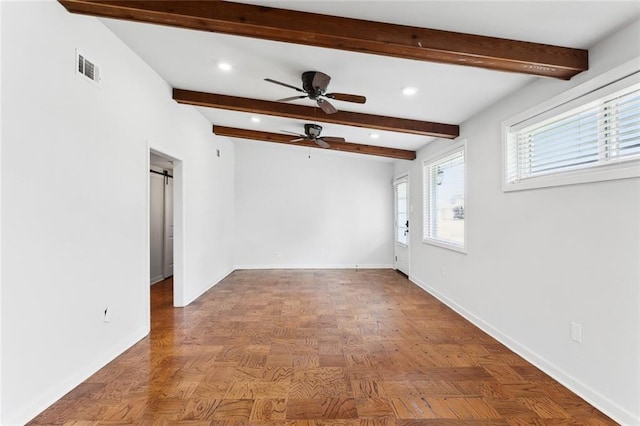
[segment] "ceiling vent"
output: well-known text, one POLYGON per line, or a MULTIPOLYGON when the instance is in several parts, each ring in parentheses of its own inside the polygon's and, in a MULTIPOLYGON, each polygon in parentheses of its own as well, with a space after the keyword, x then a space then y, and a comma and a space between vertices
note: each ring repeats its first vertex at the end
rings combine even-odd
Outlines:
POLYGON ((83 76, 86 79, 99 86, 101 79, 100 70, 99 66, 92 61, 87 58, 84 54, 76 50, 76 74, 83 76))

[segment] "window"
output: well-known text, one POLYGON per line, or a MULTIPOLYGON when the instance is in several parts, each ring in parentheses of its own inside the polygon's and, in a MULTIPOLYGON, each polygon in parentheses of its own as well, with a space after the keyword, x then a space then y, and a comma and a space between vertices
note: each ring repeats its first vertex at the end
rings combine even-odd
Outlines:
POLYGON ((423 242, 434 244, 461 251, 465 251, 465 182, 466 178, 465 155, 465 144, 464 142, 442 155, 423 163, 424 183, 424 215, 423 242))
POLYGON ((505 155, 504 190, 522 189, 640 176, 640 80, 636 71, 632 74, 595 88, 584 87, 581 94, 572 93, 573 99, 558 99, 555 106, 530 112, 529 117, 503 124, 505 135, 505 155))
POLYGON ((408 199, 408 179, 406 176, 399 179, 394 182, 395 192, 395 200, 396 220, 395 226, 396 242, 404 245, 408 245, 408 236, 409 218, 407 213, 408 199))

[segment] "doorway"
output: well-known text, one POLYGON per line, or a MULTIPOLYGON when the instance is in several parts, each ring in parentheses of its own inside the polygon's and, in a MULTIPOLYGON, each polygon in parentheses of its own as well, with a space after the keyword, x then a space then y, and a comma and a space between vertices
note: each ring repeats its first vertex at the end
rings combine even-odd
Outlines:
POLYGON ((173 164, 170 160, 152 152, 150 156, 149 186, 150 198, 150 281, 151 285, 173 276, 173 254, 174 248, 173 239, 174 235, 173 230, 173 164))
POLYGON ((409 182, 409 174, 398 177, 393 183, 394 189, 394 243, 395 269, 408 276, 410 272, 409 247, 410 240, 409 229, 410 223, 409 182))
POLYGON ((149 290, 154 283, 171 281, 173 299, 173 306, 178 307, 185 306, 184 297, 183 220, 183 162, 178 158, 159 151, 149 146, 148 176, 148 220, 147 224, 149 233, 149 290))

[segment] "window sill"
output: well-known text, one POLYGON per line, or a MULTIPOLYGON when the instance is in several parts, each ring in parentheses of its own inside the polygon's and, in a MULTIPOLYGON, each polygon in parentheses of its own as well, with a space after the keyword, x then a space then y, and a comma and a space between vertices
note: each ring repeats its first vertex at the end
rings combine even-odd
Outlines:
POLYGON ((640 161, 636 160, 632 160, 582 169, 552 174, 536 177, 528 178, 518 182, 503 182, 503 192, 507 192, 568 185, 623 179, 640 177, 640 161))
POLYGON ((453 251, 467 255, 466 247, 452 243, 446 242, 446 241, 427 238, 423 238, 422 243, 435 246, 453 251))

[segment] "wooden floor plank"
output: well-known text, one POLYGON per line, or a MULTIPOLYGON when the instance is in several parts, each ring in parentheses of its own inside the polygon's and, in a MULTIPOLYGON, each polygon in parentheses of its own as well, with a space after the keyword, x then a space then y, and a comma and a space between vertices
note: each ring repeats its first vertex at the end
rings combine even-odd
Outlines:
POLYGON ((239 425, 243 424, 328 425, 529 425, 544 424, 609 425, 615 423, 571 392, 394 271, 388 270, 272 270, 234 272, 186 308, 172 308, 172 283, 170 279, 151 287, 152 333, 28 423, 34 425, 71 425, 126 424, 159 425, 239 425))

